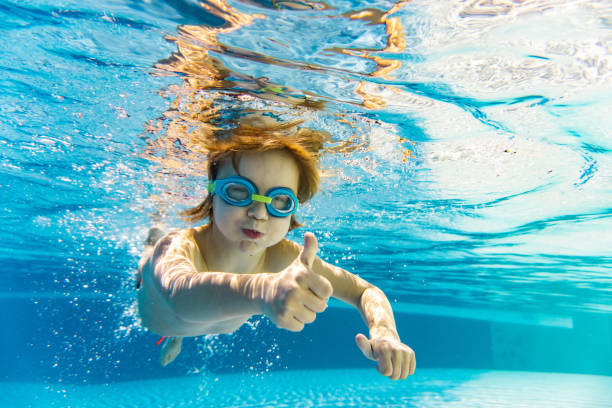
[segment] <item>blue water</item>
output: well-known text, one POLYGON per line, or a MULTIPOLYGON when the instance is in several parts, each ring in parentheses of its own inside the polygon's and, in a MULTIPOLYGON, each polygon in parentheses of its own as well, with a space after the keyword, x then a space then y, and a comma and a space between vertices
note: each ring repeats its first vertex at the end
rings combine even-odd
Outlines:
POLYGON ((8 406, 422 406, 609 406, 612 399, 612 204, 612 7, 608 1, 452 2, 333 1, 325 3, 248 1, 208 3, 187 0, 145 1, 0 1, 0 190, 3 206, 0 234, 0 323, 1 400, 8 406), (384 289, 394 308, 399 334, 417 352, 417 375, 399 384, 380 377, 354 346, 353 336, 365 328, 356 312, 337 303, 300 334, 287 333, 256 317, 232 336, 186 339, 184 352, 169 367, 159 367, 157 338, 140 327, 133 306, 133 274, 147 229, 154 220, 181 228, 176 211, 198 201, 203 195, 201 157, 171 129, 189 121, 172 115, 198 80, 197 97, 215 101, 227 111, 243 106, 293 112, 310 126, 333 133, 330 148, 349 140, 355 149, 323 156, 323 190, 299 215, 307 225, 290 236, 298 241, 307 229, 318 235, 321 255, 384 289), (204 54, 216 59, 228 75, 214 84, 202 64, 204 54), (180 51, 192 69, 172 69, 172 58, 180 51), (290 388, 277 386, 292 379, 298 382, 290 388), (201 50, 188 56, 189 46, 201 50))
POLYGON ((166 379, 159 381, 122 382, 111 386, 102 384, 82 386, 64 385, 33 385, 25 383, 10 383, 0 401, 11 404, 24 401, 23 395, 35 396, 26 400, 33 407, 68 406, 78 407, 123 406, 189 407, 212 406, 235 407, 418 407, 575 407, 604 408, 610 405, 609 391, 612 381, 609 377, 581 376, 567 374, 444 369, 446 370, 424 369, 410 381, 397 384, 379 376, 370 370, 358 369, 354 370, 299 370, 269 373, 261 375, 233 374, 166 379))

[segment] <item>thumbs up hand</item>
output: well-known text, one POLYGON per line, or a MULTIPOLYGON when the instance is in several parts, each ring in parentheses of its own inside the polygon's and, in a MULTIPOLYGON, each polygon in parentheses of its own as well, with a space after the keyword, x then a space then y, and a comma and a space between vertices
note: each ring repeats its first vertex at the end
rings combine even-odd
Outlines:
POLYGON ((404 379, 409 375, 415 374, 416 361, 414 351, 410 348, 391 336, 387 337, 369 339, 364 335, 360 333, 355 336, 355 342, 366 358, 377 361, 377 369, 381 375, 387 376, 393 380, 404 379))
POLYGON ((304 237, 304 246, 301 252, 291 264, 279 273, 273 274, 266 280, 264 288, 263 305, 264 312, 278 327, 293 331, 301 331, 305 324, 311 323, 316 319, 316 314, 326 310, 327 302, 333 291, 332 284, 326 279, 312 271, 312 266, 316 257, 318 246, 316 237, 311 233, 306 233, 304 237))

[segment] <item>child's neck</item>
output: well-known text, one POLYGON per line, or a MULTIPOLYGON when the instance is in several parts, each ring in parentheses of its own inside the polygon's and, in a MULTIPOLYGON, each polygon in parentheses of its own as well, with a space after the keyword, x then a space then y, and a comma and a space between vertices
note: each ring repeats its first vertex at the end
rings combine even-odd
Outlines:
POLYGON ((197 234, 197 241, 209 271, 236 273, 244 274, 261 272, 260 270, 263 264, 265 256, 265 250, 253 255, 234 247, 231 243, 227 242, 223 235, 213 224, 209 224, 201 229, 199 234, 197 234))

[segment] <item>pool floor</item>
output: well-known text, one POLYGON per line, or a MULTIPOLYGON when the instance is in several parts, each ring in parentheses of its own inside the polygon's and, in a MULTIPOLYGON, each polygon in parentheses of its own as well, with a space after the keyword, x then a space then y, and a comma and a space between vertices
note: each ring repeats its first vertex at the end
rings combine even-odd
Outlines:
POLYGON ((214 375, 208 374, 177 378, 91 385, 77 385, 22 383, 0 383, 0 405, 14 407, 313 407, 528 407, 608 408, 612 406, 612 377, 552 373, 447 369, 418 369, 416 374, 405 381, 395 382, 379 375, 375 370, 347 369, 343 370, 314 370, 214 375))

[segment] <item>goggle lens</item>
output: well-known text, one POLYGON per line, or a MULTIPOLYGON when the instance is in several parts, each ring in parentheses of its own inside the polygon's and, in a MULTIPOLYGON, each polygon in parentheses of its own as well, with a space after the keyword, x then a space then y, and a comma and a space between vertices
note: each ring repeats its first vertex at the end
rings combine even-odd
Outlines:
POLYGON ((295 212, 298 206, 298 200, 291 190, 283 187, 271 188, 264 197, 257 194, 256 188, 252 182, 245 178, 240 176, 231 176, 226 179, 211 181, 208 188, 210 193, 218 193, 224 201, 231 205, 240 206, 248 206, 254 201, 264 202, 269 213, 274 216, 281 217, 287 216, 295 212))
POLYGON ((272 198, 271 204, 277 211, 282 212, 288 212, 292 210, 294 206, 294 201, 289 195, 285 194, 280 194, 272 198))
POLYGON ((251 192, 245 185, 236 183, 229 183, 225 185, 223 191, 224 195, 229 199, 237 203, 248 202, 251 198, 251 192))

